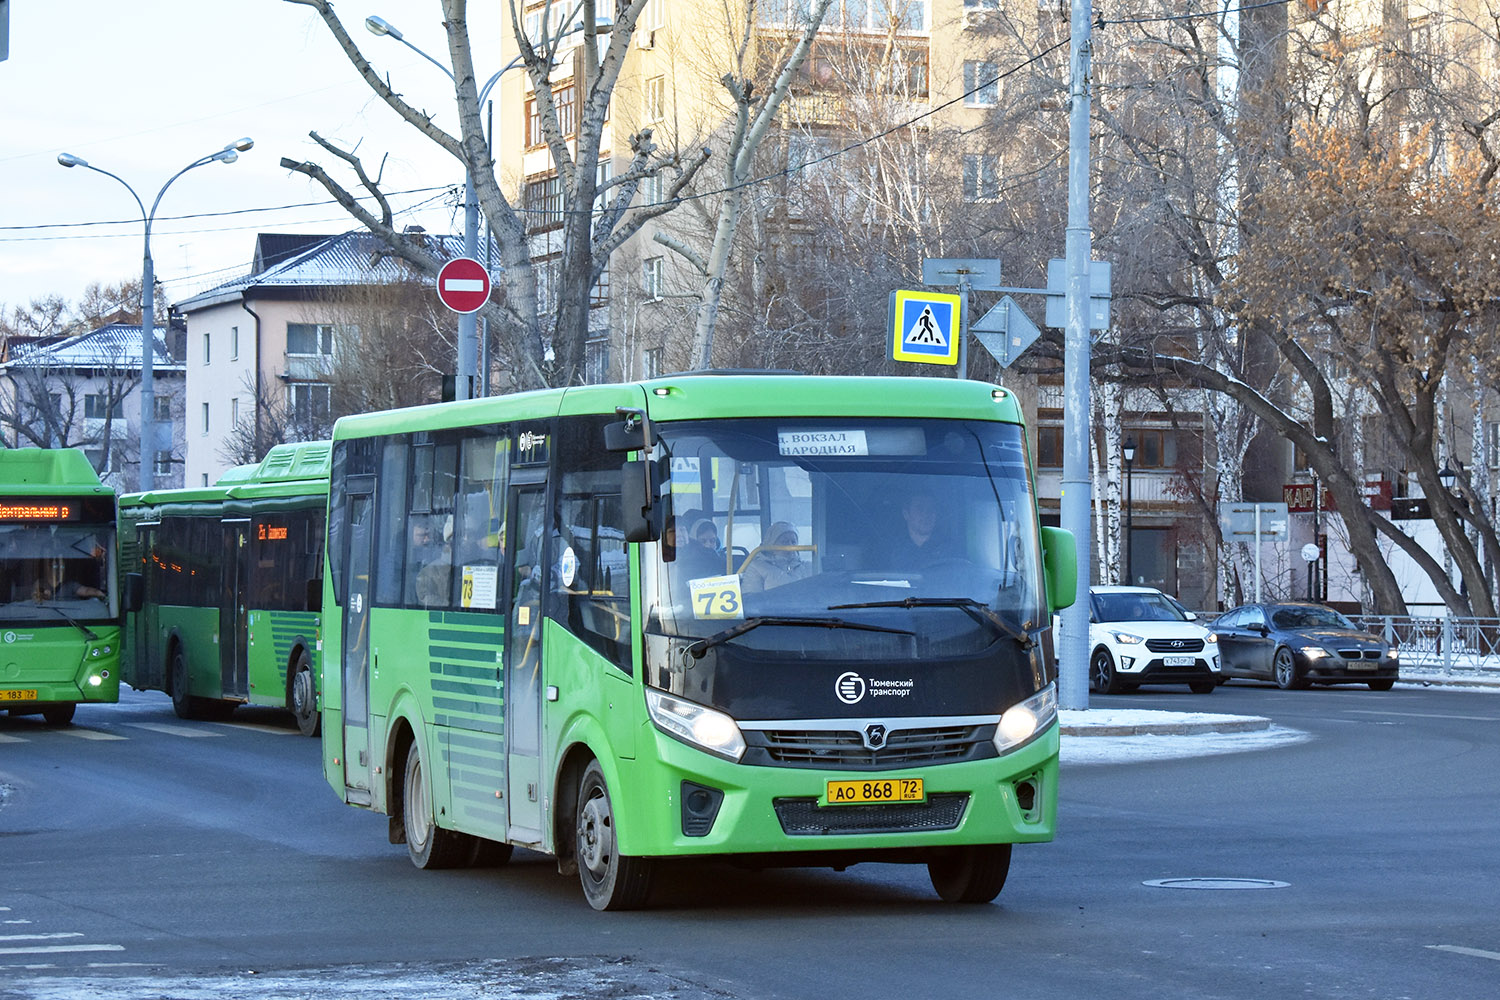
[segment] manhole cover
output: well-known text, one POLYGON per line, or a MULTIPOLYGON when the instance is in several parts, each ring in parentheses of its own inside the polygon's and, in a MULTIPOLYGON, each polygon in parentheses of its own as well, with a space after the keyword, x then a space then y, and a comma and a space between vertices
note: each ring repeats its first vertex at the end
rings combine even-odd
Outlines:
POLYGON ((1146 880, 1143 884, 1147 886, 1180 889, 1219 890, 1258 889, 1281 888, 1290 886, 1287 882, 1264 879, 1245 878, 1197 877, 1146 880))

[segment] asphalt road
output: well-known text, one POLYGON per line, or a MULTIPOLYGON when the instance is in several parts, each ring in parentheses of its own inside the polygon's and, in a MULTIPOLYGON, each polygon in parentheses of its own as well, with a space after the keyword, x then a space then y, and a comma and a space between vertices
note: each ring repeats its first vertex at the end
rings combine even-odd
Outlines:
POLYGON ((183 723, 163 696, 126 691, 119 706, 84 706, 71 729, 44 729, 39 719, 0 717, 0 999, 234 997, 636 997, 867 1000, 872 997, 1439 998, 1495 996, 1500 973, 1500 695, 1441 689, 1282 691, 1235 682, 1206 697, 1164 690, 1092 699, 1095 706, 1261 714, 1313 737, 1278 749, 1149 763, 1065 765, 1058 841, 1017 848, 1009 884, 995 904, 953 907, 937 901, 923 868, 895 866, 753 872, 700 863, 670 871, 646 912, 597 914, 547 857, 519 852, 509 867, 491 871, 419 872, 386 839, 386 819, 340 805, 318 771, 318 749, 277 712, 239 712, 231 723, 183 723), (1186 883, 1217 888, 1157 887, 1152 880, 1250 879, 1255 882, 1186 883))

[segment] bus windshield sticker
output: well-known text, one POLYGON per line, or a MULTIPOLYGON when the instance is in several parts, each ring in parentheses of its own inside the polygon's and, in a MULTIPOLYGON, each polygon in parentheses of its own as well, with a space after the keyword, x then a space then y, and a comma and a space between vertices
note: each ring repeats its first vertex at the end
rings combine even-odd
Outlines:
POLYGON ((870 454, 865 431, 861 429, 833 430, 778 430, 779 453, 783 456, 865 456, 870 454))
POLYGON ((559 569, 563 587, 571 589, 576 578, 578 566, 578 558, 572 546, 566 546, 560 558, 559 569))
POLYGON ((496 605, 497 587, 497 567, 492 565, 464 565, 462 577, 462 607, 467 608, 495 609, 496 605))
POLYGON ((731 574, 689 580, 693 614, 696 619, 743 619, 744 615, 739 574, 731 574))

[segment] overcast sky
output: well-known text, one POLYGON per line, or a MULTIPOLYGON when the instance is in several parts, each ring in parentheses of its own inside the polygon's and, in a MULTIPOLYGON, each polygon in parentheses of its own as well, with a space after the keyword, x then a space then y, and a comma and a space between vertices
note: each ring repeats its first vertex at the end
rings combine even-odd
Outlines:
MULTIPOLYGON (((156 213, 151 245, 156 274, 172 303, 247 271, 256 232, 338 233, 357 225, 310 180, 279 167, 282 156, 334 164, 308 137, 310 130, 359 149, 372 171, 386 152, 385 185, 391 192, 460 186, 462 168, 372 96, 311 9, 279 0, 11 0, 10 59, 0 63, 0 308, 52 293, 74 300, 91 281, 113 283, 142 274, 141 210, 118 181, 81 167, 64 169, 56 155, 68 151, 129 182, 149 210, 160 189, 179 169, 245 135, 256 143, 233 164, 208 163, 173 182, 156 213)), ((362 20, 375 13, 399 27, 409 41, 441 58, 446 52, 438 0, 340 0, 335 8, 366 55, 416 106, 433 109, 441 126, 456 129, 450 82, 438 69, 399 43, 367 33, 362 20)), ((393 197, 397 209, 428 201, 427 207, 400 220, 440 232, 459 232, 451 197, 434 190, 393 197)), ((498 21, 505 3, 471 3, 476 69, 499 63, 498 21)))

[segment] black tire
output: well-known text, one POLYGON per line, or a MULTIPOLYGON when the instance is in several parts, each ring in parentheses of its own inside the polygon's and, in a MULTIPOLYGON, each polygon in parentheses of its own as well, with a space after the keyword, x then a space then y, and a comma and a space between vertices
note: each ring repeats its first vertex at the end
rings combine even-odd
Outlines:
POLYGON ((70 724, 76 711, 76 703, 61 703, 48 706, 41 711, 45 724, 49 726, 64 726, 70 724))
POLYGON ((442 869, 468 865, 473 848, 470 838, 463 834, 436 826, 430 787, 419 740, 414 740, 408 752, 403 777, 402 813, 406 844, 410 860, 418 869, 442 869))
POLYGON ((1212 680, 1192 682, 1189 685, 1190 691, 1195 694, 1208 694, 1212 693, 1217 689, 1219 682, 1212 680))
POLYGON ((198 700, 189 694, 189 676, 187 659, 181 647, 177 645, 173 652, 170 669, 170 694, 175 714, 180 718, 187 720, 201 719, 202 715, 198 700))
POLYGON ((989 903, 1001 892, 1008 876, 1012 854, 1012 844, 995 844, 942 849, 928 864, 929 875, 934 888, 943 900, 950 903, 989 903))
POLYGON ((304 650, 299 650, 288 685, 288 707, 296 720, 300 732, 306 737, 317 737, 320 731, 320 716, 317 703, 316 685, 309 654, 304 650))
POLYGON ((645 903, 651 888, 653 865, 649 859, 620 855, 617 845, 617 834, 610 795, 602 770, 597 761, 591 761, 583 774, 579 789, 576 814, 575 855, 583 891, 590 905, 597 910, 622 910, 639 908, 645 903))
POLYGON ((1305 689, 1309 682, 1303 678, 1296 664, 1295 658, 1288 647, 1278 647, 1273 656, 1272 675, 1277 687, 1283 690, 1305 689))
POLYGON ((1122 684, 1115 669, 1113 658, 1107 649, 1100 647, 1094 651, 1090 661, 1090 690, 1096 693, 1115 694, 1122 690, 1122 684))
POLYGON ((1381 679, 1377 680, 1372 680, 1368 682, 1368 687, 1373 691, 1378 691, 1383 692, 1392 690, 1395 682, 1393 679, 1381 679))

